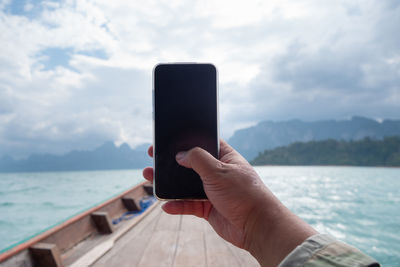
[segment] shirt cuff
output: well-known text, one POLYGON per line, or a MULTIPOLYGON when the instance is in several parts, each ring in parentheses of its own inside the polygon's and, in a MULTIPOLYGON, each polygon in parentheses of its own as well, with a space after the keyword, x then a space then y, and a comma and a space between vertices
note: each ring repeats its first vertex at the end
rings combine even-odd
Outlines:
POLYGON ((279 265, 279 267, 286 267, 315 266, 367 266, 371 267, 380 266, 377 261, 359 250, 351 246, 337 240, 330 235, 322 234, 318 234, 308 238, 300 245, 295 248, 291 253, 287 255, 279 265))

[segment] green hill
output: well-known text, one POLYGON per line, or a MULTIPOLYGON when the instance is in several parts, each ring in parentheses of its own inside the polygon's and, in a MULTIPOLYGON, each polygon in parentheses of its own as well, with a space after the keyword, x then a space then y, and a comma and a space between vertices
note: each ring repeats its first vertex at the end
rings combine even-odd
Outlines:
POLYGON ((240 153, 248 160, 254 159, 259 153, 267 149, 271 150, 281 146, 287 146, 295 142, 300 142, 321 141, 330 139, 350 141, 351 140, 361 140, 364 138, 369 137, 375 140, 381 140, 385 137, 390 136, 400 136, 400 120, 393 120, 387 119, 380 122, 373 119, 355 116, 350 120, 322 120, 309 122, 300 120, 278 121, 263 121, 252 127, 237 130, 229 140, 228 143, 240 153))
POLYGON ((258 155, 255 159, 250 162, 254 165, 339 165, 362 166, 400 166, 400 137, 386 137, 382 140, 375 140, 367 138, 357 141, 339 141, 331 139, 321 141, 301 142, 297 142, 287 146, 280 147, 270 150, 266 150, 258 155))

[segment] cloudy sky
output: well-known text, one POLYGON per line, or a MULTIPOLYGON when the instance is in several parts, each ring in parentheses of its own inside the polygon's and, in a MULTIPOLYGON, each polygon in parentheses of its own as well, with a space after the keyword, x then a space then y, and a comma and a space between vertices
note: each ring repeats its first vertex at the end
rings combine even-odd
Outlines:
POLYGON ((108 140, 113 140, 118 144, 126 142, 133 146, 152 141, 151 110, 151 70, 156 63, 178 61, 213 62, 219 70, 221 136, 227 139, 236 129, 252 125, 262 120, 283 120, 295 118, 306 120, 329 119, 344 119, 359 115, 380 119, 385 118, 400 119, 400 2, 396 0, 325 1, 313 0, 215 1, 211 0, 195 1, 146 1, 106 0, 58 1, 0 0, 0 155, 8 154, 19 157, 34 153, 61 153, 74 149, 90 149, 108 140))

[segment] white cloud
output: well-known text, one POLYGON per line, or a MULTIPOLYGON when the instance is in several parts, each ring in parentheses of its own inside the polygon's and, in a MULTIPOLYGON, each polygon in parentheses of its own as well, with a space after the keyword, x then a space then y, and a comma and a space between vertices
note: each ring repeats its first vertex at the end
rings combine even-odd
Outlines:
POLYGON ((394 117, 399 108, 400 38, 395 37, 400 9, 396 1, 334 1, 324 2, 313 0, 289 1, 165 1, 112 1, 70 0, 62 2, 43 1, 39 6, 28 1, 24 4, 26 16, 12 14, 9 8, 13 2, 0 1, 0 151, 22 155, 28 152, 64 152, 72 148, 90 148, 110 139, 135 145, 151 140, 151 69, 157 62, 176 61, 199 61, 215 63, 219 69, 222 136, 227 139, 238 127, 247 126, 263 119, 284 119, 299 117, 304 119, 335 118, 357 114, 375 117, 394 117), (66 50, 67 63, 48 67, 43 53, 48 47, 66 50), (367 100, 372 108, 362 106, 367 100), (104 56, 97 57, 97 51, 104 56))

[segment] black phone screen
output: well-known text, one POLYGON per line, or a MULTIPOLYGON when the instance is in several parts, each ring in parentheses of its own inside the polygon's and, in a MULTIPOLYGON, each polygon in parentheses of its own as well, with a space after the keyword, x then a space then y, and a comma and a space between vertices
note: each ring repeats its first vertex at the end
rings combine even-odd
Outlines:
POLYGON ((176 154, 180 151, 186 151, 197 146, 203 148, 217 158, 218 154, 218 147, 217 92, 217 70, 212 64, 158 64, 154 70, 154 142, 154 183, 156 196, 162 199, 205 199, 206 197, 201 180, 197 173, 190 169, 178 165, 175 159, 176 154))

